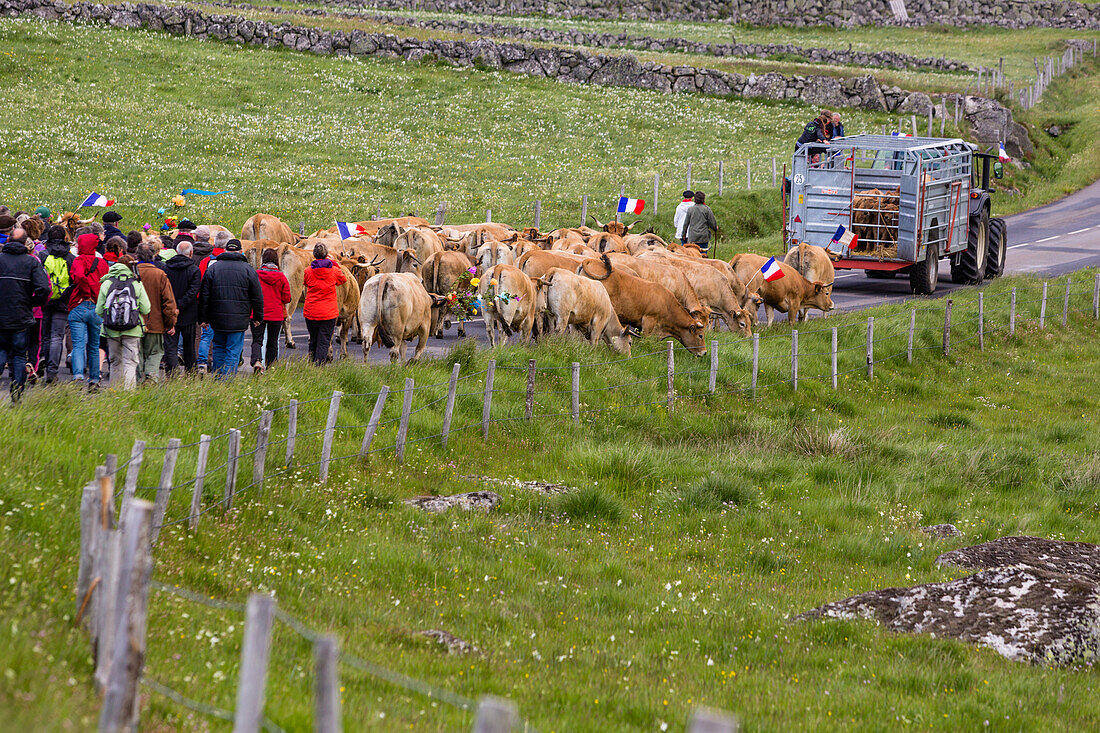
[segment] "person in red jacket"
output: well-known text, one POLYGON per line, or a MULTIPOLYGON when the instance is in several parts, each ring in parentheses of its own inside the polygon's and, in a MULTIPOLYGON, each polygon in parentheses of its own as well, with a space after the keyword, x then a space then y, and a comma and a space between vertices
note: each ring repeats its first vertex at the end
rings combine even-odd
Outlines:
POLYGON ((257 271, 263 295, 263 314, 254 313, 251 328, 252 341, 251 354, 251 362, 254 373, 261 373, 274 365, 278 358, 279 341, 285 316, 285 306, 292 299, 288 280, 279 268, 277 249, 263 249, 262 262, 257 271), (266 350, 263 346, 266 335, 266 350))
POLYGON ((328 257, 327 247, 321 242, 314 246, 313 253, 314 259, 305 273, 304 278, 306 293, 304 311, 309 338, 309 353, 315 364, 323 364, 329 360, 329 350, 339 310, 336 287, 347 280, 341 268, 328 257))
POLYGON ((100 379, 100 365, 99 350, 102 319, 94 312, 101 285, 100 278, 107 274, 108 264, 96 254, 100 241, 98 235, 87 232, 77 237, 77 255, 70 268, 71 289, 68 319, 73 346, 71 371, 74 381, 84 381, 86 367, 89 390, 97 390, 100 379))

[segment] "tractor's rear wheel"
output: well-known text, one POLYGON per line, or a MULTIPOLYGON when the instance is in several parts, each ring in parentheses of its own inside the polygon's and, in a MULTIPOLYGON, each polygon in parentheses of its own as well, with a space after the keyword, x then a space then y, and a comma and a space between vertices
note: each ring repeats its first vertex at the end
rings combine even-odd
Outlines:
POLYGON ((1007 226, 1003 218, 992 218, 989 223, 989 230, 988 253, 985 274, 987 279, 999 278, 1003 273, 1007 255, 1007 226))
POLYGON ((990 223, 987 209, 983 206, 978 215, 970 217, 968 232, 968 245, 966 250, 960 253, 951 266, 952 282, 963 284, 980 284, 986 277, 987 256, 989 248, 989 237, 990 223))
POLYGON ((914 263, 909 270, 910 284, 913 293, 923 295, 933 294, 938 284, 939 268, 939 252, 937 243, 927 244, 925 258, 923 262, 914 263))
POLYGON ((866 277, 873 279, 893 279, 897 274, 897 270, 884 271, 886 270, 865 270, 866 277))

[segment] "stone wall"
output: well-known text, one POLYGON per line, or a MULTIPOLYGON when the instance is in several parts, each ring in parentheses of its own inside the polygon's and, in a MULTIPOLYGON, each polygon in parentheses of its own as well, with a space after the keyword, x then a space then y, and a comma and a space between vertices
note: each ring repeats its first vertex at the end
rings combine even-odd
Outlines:
POLYGON ((1087 4, 1070 0, 907 0, 906 7, 910 20, 903 24, 895 20, 887 0, 745 0, 696 0, 692 2, 672 2, 668 0, 309 0, 341 5, 396 10, 416 10, 512 16, 521 15, 597 19, 695 20, 722 19, 754 25, 775 25, 798 26, 823 25, 841 27, 868 25, 922 25, 939 24, 957 26, 985 24, 1011 28, 1046 27, 1073 28, 1100 28, 1100 4, 1087 4))
MULTIPOLYGON (((777 73, 744 75, 688 66, 673 66, 641 61, 629 55, 604 55, 577 48, 549 48, 481 39, 473 41, 403 38, 390 34, 336 31, 251 20, 240 16, 208 14, 192 8, 128 3, 109 5, 81 1, 70 5, 61 0, 0 0, 0 16, 32 15, 49 20, 102 23, 120 28, 142 28, 205 39, 338 56, 370 56, 410 60, 437 60, 464 67, 478 66, 553 79, 562 82, 640 88, 666 93, 703 93, 717 96, 799 101, 813 106, 835 109, 848 107, 938 116, 945 115, 956 94, 933 101, 926 94, 881 86, 872 75, 843 79, 825 76, 787 76, 777 73)), ((1025 129, 1012 121, 1011 111, 994 100, 980 100, 985 110, 996 107, 1015 158, 1029 146, 1025 129)), ((975 98, 967 97, 963 108, 967 114, 975 98)))

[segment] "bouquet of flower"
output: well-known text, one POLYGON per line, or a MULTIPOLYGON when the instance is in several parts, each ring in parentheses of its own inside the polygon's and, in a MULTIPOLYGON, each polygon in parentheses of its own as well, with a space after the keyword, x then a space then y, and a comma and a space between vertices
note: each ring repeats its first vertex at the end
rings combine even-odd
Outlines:
POLYGON ((462 274, 455 283, 451 292, 447 294, 443 314, 452 316, 457 320, 468 320, 472 317, 478 315, 482 308, 481 300, 476 288, 480 283, 480 279, 476 277, 476 267, 471 267, 462 274))

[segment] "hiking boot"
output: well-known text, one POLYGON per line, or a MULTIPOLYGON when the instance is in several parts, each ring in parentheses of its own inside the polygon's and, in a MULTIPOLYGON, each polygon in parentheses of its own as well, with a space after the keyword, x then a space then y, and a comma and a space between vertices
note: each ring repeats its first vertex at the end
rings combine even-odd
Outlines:
POLYGON ((100 382, 89 382, 87 386, 87 394, 95 394, 99 393, 100 389, 100 382))

